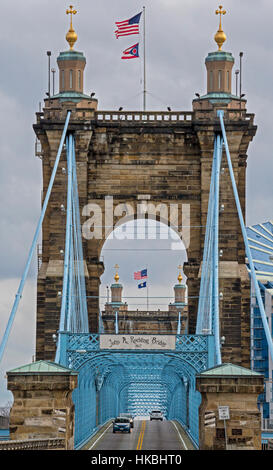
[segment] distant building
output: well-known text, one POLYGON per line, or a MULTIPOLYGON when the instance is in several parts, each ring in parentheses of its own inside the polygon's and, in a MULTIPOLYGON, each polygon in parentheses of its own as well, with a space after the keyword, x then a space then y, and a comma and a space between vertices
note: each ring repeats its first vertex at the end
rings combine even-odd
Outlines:
POLYGON ((102 313, 101 318, 101 332, 111 334, 117 333, 124 334, 134 334, 138 333, 145 334, 188 334, 188 313, 186 295, 186 285, 182 283, 182 276, 180 271, 178 278, 178 283, 174 287, 174 302, 168 305, 168 310, 164 311, 160 310, 152 311, 148 309, 148 296, 147 299, 147 311, 138 310, 132 311, 128 309, 127 303, 122 301, 122 294, 123 286, 119 282, 119 276, 116 272, 115 281, 111 286, 111 301, 105 304, 105 309, 102 313))
MULTIPOLYGON (((265 378, 265 386, 264 393, 258 397, 258 404, 262 414, 264 430, 273 430, 273 366, 263 326, 259 308, 255 294, 254 286, 252 280, 251 287, 251 367, 254 370, 263 374, 265 378)), ((273 222, 269 221, 264 223, 255 225, 247 228, 247 233, 257 278, 265 308, 266 315, 271 333, 273 325, 272 317, 273 313, 273 222)))

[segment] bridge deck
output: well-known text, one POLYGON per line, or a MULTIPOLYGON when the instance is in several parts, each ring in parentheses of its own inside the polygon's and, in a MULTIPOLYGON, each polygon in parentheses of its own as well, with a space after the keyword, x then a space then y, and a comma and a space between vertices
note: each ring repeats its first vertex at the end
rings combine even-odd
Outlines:
POLYGON ((84 447, 82 450, 194 450, 194 447, 186 433, 177 421, 150 421, 145 417, 139 419, 135 419, 134 426, 130 434, 117 433, 113 434, 112 429, 112 422, 108 422, 84 447))

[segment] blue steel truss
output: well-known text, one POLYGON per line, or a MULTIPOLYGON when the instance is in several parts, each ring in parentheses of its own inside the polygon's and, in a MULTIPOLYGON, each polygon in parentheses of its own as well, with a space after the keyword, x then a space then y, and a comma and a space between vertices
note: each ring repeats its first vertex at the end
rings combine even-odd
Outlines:
POLYGON ((176 335, 175 349, 166 351, 148 350, 137 351, 127 350, 110 350, 100 349, 100 334, 78 334, 66 333, 66 351, 65 366, 79 371, 79 386, 73 393, 73 400, 75 404, 76 423, 75 432, 75 445, 80 446, 98 426, 121 412, 130 412, 134 415, 145 415, 153 408, 161 408, 168 419, 177 419, 186 427, 194 442, 198 444, 198 410, 200 402, 200 395, 195 388, 195 375, 212 366, 214 359, 214 341, 212 336, 206 335, 176 335))

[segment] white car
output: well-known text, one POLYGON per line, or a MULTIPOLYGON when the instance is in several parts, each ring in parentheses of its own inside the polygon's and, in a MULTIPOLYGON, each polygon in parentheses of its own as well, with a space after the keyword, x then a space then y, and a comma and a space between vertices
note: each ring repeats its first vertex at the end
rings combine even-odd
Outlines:
POLYGON ((158 410, 155 410, 150 412, 150 418, 151 422, 153 420, 159 420, 163 421, 163 416, 162 412, 158 410))

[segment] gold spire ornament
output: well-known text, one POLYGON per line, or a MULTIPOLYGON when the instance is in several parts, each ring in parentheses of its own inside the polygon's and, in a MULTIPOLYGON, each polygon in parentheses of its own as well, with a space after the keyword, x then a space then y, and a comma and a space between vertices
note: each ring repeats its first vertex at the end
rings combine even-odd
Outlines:
POLYGON ((180 265, 178 266, 179 272, 179 274, 177 279, 178 279, 179 283, 180 285, 183 279, 181 272, 182 268, 182 266, 180 265))
POLYGON ((77 35, 73 28, 72 21, 72 15, 77 13, 77 10, 73 9, 73 5, 70 5, 69 9, 66 10, 66 14, 70 14, 71 16, 70 24, 70 28, 66 36, 66 39, 70 46, 70 50, 73 50, 73 47, 75 43, 77 40, 77 35))
POLYGON ((116 273, 114 277, 115 280, 117 284, 119 280, 119 278, 118 272, 119 266, 117 264, 113 267, 116 269, 116 273))
POLYGON ((219 11, 218 8, 215 12, 216 15, 220 14, 220 21, 219 28, 217 32, 214 37, 215 40, 218 46, 218 52, 222 50, 222 46, 223 44, 226 40, 226 36, 223 30, 222 29, 222 15, 224 15, 226 14, 226 10, 223 10, 223 6, 221 4, 219 7, 219 11))

